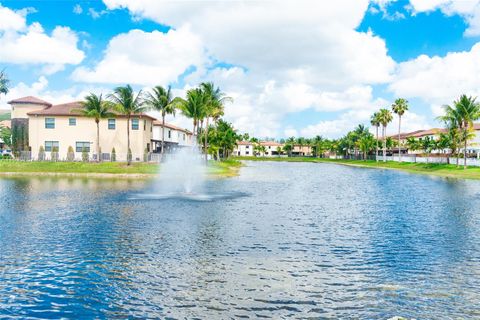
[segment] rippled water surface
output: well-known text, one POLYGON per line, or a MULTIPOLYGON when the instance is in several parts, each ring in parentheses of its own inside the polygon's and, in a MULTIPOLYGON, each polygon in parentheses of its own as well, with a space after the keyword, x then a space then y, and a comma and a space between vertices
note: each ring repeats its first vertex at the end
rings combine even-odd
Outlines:
POLYGON ((236 192, 245 196, 221 198, 213 201, 192 201, 187 198, 163 199, 142 199, 131 195, 154 192, 149 182, 43 179, 0 179, 0 318, 192 318, 213 319, 242 318, 289 318, 308 319, 336 318, 385 319, 396 315, 420 319, 480 318, 480 182, 434 178, 391 171, 351 168, 326 164, 272 163, 247 163, 237 178, 208 181, 206 189, 213 193, 236 192))

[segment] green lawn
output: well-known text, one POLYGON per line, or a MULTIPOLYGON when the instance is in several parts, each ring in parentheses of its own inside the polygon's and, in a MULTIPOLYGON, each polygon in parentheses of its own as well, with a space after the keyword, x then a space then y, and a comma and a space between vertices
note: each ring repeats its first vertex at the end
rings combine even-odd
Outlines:
MULTIPOLYGON (((130 174, 143 175, 152 175, 157 173, 159 168, 159 164, 145 163, 132 163, 129 167, 126 163, 118 162, 84 163, 85 162, 26 162, 7 160, 0 160, 0 172, 19 173, 58 173, 101 174, 119 174, 126 175, 130 174)), ((234 160, 229 160, 220 162, 209 161, 209 174, 215 176, 235 176, 241 164, 241 162, 234 160)))
POLYGON ((0 121, 6 120, 10 120, 11 119, 11 115, 10 112, 6 112, 8 113, 0 113, 0 121))
MULTIPOLYGON (((461 165, 458 169, 455 164, 434 164, 414 163, 384 162, 376 162, 372 160, 367 161, 357 160, 346 160, 326 159, 302 157, 282 158, 252 157, 236 157, 235 159, 240 160, 263 161, 276 161, 299 162, 331 163, 354 166, 383 169, 395 169, 414 173, 434 175, 438 176, 471 179, 480 179, 480 167, 468 167, 465 171, 461 165)), ((460 158, 460 165, 462 162, 460 158)))

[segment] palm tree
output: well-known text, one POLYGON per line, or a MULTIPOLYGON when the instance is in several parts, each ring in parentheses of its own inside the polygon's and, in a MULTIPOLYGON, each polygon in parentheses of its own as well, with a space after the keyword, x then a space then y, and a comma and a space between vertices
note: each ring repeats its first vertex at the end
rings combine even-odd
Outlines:
POLYGON ((132 115, 139 114, 145 111, 143 95, 141 90, 135 95, 134 91, 130 85, 123 87, 119 87, 115 88, 113 93, 107 97, 114 103, 114 108, 120 113, 127 117, 127 163, 129 166, 131 163, 130 135, 130 120, 132 115))
POLYGON ((300 156, 303 151, 303 147, 305 144, 305 138, 301 137, 299 137, 296 139, 296 143, 299 147, 299 154, 300 156))
POLYGON ((455 125, 458 129, 460 134, 459 135, 461 140, 464 144, 464 148, 463 152, 464 156, 464 169, 468 168, 467 167, 467 149, 468 141, 472 138, 473 124, 474 121, 480 119, 480 104, 476 102, 476 98, 465 96, 467 95, 462 95, 458 100, 454 101, 454 107, 448 106, 449 105, 444 106, 445 115, 439 118, 448 124, 455 125))
MULTIPOLYGON (((212 82, 203 82, 200 86, 205 96, 206 110, 206 126, 204 144, 204 149, 207 150, 208 148, 208 138, 209 118, 212 118, 216 122, 220 117, 224 115, 225 104, 228 102, 233 102, 232 98, 225 95, 218 87, 216 89, 212 82)), ((207 152, 205 152, 205 161, 207 161, 207 152)))
POLYGON ((9 91, 9 83, 10 81, 7 76, 3 69, 1 72, 0 70, 0 94, 2 94, 6 95, 9 91))
POLYGON ((286 148, 284 146, 284 149, 287 153, 290 158, 294 149, 296 140, 295 137, 289 137, 286 141, 286 147, 287 145, 290 147, 286 148))
POLYGON ((366 161, 368 153, 373 149, 373 146, 375 142, 373 136, 370 134, 369 134, 361 137, 358 141, 358 145, 363 154, 363 159, 366 161))
POLYGON ((96 143, 97 161, 100 161, 100 135, 99 124, 101 119, 110 118, 115 116, 111 111, 113 105, 108 101, 107 101, 102 98, 102 94, 98 95, 91 93, 85 97, 85 101, 81 103, 82 107, 81 109, 73 109, 72 112, 78 112, 84 116, 87 117, 93 118, 96 124, 97 128, 97 139, 96 143))
POLYGON ((382 126, 383 148, 383 162, 386 162, 386 130, 388 123, 390 123, 393 119, 392 113, 387 109, 380 109, 379 114, 379 119, 380 123, 382 126))
POLYGON ((408 109, 409 108, 407 99, 399 98, 395 100, 395 101, 392 105, 392 109, 394 113, 398 115, 399 122, 398 129, 398 146, 399 158, 399 162, 401 162, 401 119, 403 115, 408 109))
POLYGON ((375 127, 376 129, 376 140, 375 144, 376 152, 376 160, 378 163, 378 132, 380 125, 379 113, 377 112, 376 112, 372 115, 371 120, 371 125, 375 127))
POLYGON ((199 121, 205 117, 206 111, 206 100, 204 92, 199 88, 195 88, 187 91, 186 99, 178 98, 174 100, 177 107, 181 110, 183 115, 193 120, 193 139, 196 144, 197 140, 198 128, 199 121))
POLYGON ((162 124, 161 157, 163 159, 164 150, 165 132, 165 115, 175 115, 175 110, 176 110, 174 101, 172 97, 171 89, 170 85, 167 90, 161 86, 157 86, 153 88, 152 92, 147 94, 145 101, 146 105, 152 109, 161 113, 162 120, 162 124))

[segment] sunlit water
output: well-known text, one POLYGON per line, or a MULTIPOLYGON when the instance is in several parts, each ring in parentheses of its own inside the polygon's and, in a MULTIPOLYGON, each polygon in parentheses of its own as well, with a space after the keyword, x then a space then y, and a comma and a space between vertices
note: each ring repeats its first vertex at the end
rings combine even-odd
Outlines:
POLYGON ((131 195, 155 194, 154 183, 144 182, 49 179, 1 179, 0 185, 0 318, 179 318, 183 319, 272 318, 322 319, 333 318, 385 319, 396 315, 420 319, 480 319, 480 182, 434 178, 391 171, 351 168, 325 164, 277 163, 248 163, 237 178, 206 181, 204 188, 212 194, 234 192, 242 195, 196 202, 185 198, 159 199, 137 199, 131 195))

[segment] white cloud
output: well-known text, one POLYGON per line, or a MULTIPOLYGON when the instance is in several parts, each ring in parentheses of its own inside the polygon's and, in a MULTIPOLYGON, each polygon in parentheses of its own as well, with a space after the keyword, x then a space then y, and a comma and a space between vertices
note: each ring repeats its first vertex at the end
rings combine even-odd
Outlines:
POLYGON ((111 91, 110 89, 95 86, 73 86, 73 87, 61 90, 51 90, 48 88, 49 82, 45 76, 40 76, 35 82, 28 84, 21 82, 10 89, 7 95, 0 100, 0 109, 10 109, 10 105, 7 104, 8 101, 26 96, 34 96, 54 104, 64 103, 81 100, 91 92, 98 94, 102 93, 105 94, 111 91))
POLYGON ((159 84, 166 85, 176 81, 189 67, 204 64, 206 60, 204 50, 198 37, 192 33, 187 26, 176 30, 171 29, 167 34, 158 31, 146 32, 139 30, 132 30, 127 33, 118 35, 111 39, 105 52, 103 59, 92 69, 84 67, 77 68, 73 74, 73 80, 95 83, 105 83, 118 84, 129 83, 143 85, 155 85, 159 84))
POLYGON ((465 33, 466 36, 476 36, 480 35, 480 0, 409 0, 414 11, 415 12, 427 12, 436 10, 440 10, 447 15, 458 15, 462 16, 469 26, 465 33))
POLYGON ((449 53, 443 57, 435 56, 431 57, 422 55, 412 60, 399 64, 397 73, 389 88, 396 96, 400 96, 408 98, 417 97, 432 105, 441 105, 450 103, 460 95, 463 94, 480 95, 480 63, 480 43, 476 43, 469 51, 449 53))
POLYGON ((16 12, 8 8, 4 7, 0 5, 0 32, 5 31, 17 31, 22 30, 26 28, 26 21, 24 12, 20 11, 16 12))
POLYGON ((35 22, 27 26, 25 20, 25 16, 30 10, 23 10, 15 12, 0 5, 0 62, 18 64, 33 64, 44 65, 43 71, 48 74, 63 69, 64 65, 69 64, 78 64, 84 59, 84 53, 77 48, 78 37, 70 28, 56 26, 50 36, 45 32, 40 23, 35 22))
MULTIPOLYGON (((186 87, 194 86, 201 81, 213 81, 235 99, 235 103, 227 108, 227 119, 242 131, 246 131, 259 136, 277 136, 285 134, 279 124, 288 114, 313 108, 320 111, 337 111, 360 107, 373 102, 371 85, 389 82, 396 64, 388 54, 384 40, 370 32, 360 32, 356 30, 368 8, 369 0, 352 0, 336 3, 325 1, 255 1, 251 2, 233 1, 197 1, 103 0, 109 9, 127 8, 135 19, 146 18, 181 30, 188 24, 192 33, 198 40, 199 47, 214 61, 227 62, 235 67, 219 67, 212 69, 211 60, 203 58, 189 63, 196 66, 196 71, 185 78, 186 87)), ((160 65, 155 79, 148 79, 148 74, 141 76, 142 85, 146 82, 175 81, 176 77, 166 77, 170 72, 160 65)), ((106 82, 125 78, 124 76, 106 77, 97 72, 84 73, 80 70, 82 76, 75 79, 84 81, 102 78, 106 82)), ((105 57, 95 70, 100 72, 102 64, 109 62, 110 47, 105 57)), ((137 81, 135 68, 130 68, 129 81, 137 81)), ((172 66, 176 65, 175 54, 164 57, 172 66)), ((150 44, 142 44, 141 48, 149 48, 150 44)), ((137 48, 131 55, 138 56, 137 48)))
POLYGON ((76 4, 73 8, 73 13, 78 14, 82 14, 83 10, 80 4, 76 4))

